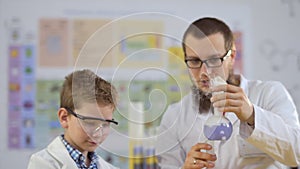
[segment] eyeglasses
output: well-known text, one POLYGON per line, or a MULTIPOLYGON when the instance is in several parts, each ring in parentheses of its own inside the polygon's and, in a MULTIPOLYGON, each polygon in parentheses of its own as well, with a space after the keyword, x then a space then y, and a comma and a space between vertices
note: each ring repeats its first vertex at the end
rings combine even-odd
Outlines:
POLYGON ((218 58, 212 58, 205 60, 201 60, 198 58, 185 59, 185 62, 188 67, 192 69, 196 69, 201 68, 203 63, 205 63, 207 67, 211 68, 215 68, 221 66, 223 62, 227 57, 231 55, 232 51, 233 50, 228 50, 222 57, 218 58))
POLYGON ((113 119, 107 119, 92 117, 83 116, 79 114, 76 113, 69 108, 65 108, 67 111, 78 119, 79 123, 85 132, 91 137, 93 137, 97 135, 102 136, 103 134, 104 129, 108 129, 110 127, 110 123, 115 123, 113 124, 118 125, 118 122, 113 119))

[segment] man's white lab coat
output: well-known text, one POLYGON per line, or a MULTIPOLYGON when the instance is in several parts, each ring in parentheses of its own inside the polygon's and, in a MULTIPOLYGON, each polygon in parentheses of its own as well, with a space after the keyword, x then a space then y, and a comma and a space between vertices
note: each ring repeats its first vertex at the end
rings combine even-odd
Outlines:
MULTIPOLYGON (((277 82, 247 81, 244 77, 241 77, 241 86, 248 97, 254 105, 255 113, 255 129, 243 122, 240 122, 234 113, 226 113, 226 117, 228 117, 233 125, 233 132, 229 140, 222 142, 214 142, 215 152, 218 158, 215 163, 217 168, 228 169, 261 169, 286 168, 285 165, 290 166, 300 165, 300 130, 297 111, 291 97, 281 83, 277 82)), ((200 115, 198 112, 198 106, 191 92, 179 102, 170 106, 165 113, 161 122, 160 129, 160 134, 157 139, 157 150, 159 163, 162 169, 169 169, 180 168, 184 163, 187 154, 193 145, 199 142, 205 142, 206 138, 203 134, 203 125, 211 114, 200 115)))

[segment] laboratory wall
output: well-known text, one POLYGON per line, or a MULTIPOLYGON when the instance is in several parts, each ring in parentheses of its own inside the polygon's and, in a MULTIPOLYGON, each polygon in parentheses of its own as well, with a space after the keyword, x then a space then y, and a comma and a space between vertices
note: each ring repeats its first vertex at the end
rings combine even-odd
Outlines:
POLYGON ((12 168, 17 169, 26 168, 31 154, 45 147, 56 136, 63 132, 57 120, 56 113, 59 103, 59 95, 60 87, 65 76, 72 71, 83 68, 89 68, 114 84, 120 93, 120 104, 114 117, 122 123, 113 129, 112 134, 99 150, 105 159, 122 168, 132 168, 131 161, 127 158, 131 152, 133 142, 130 138, 137 133, 143 136, 152 135, 156 130, 161 116, 168 105, 181 99, 190 89, 190 80, 182 60, 181 39, 184 31, 190 22, 200 17, 207 16, 217 17, 225 21, 232 28, 237 40, 238 57, 236 63, 236 72, 241 73, 249 79, 274 80, 282 82, 291 94, 298 110, 300 110, 300 50, 299 46, 300 32, 300 0, 266 0, 258 1, 236 0, 188 0, 184 1, 174 0, 161 1, 115 0, 91 0, 87 1, 79 0, 28 0, 24 1, 16 0, 0 0, 0 91, 1 95, 0 104, 0 169, 12 168), (130 124, 128 118, 135 118, 144 122, 143 126, 130 124), (139 109, 144 113, 140 118, 139 109), (110 40, 101 41, 101 37, 110 40), (95 41, 98 45, 93 47, 95 41), (155 48, 159 50, 147 50, 155 48))

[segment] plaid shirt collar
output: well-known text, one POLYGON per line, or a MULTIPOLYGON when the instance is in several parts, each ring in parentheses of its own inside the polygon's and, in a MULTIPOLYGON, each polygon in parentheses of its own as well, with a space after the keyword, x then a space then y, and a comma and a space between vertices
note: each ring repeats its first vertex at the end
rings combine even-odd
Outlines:
POLYGON ((98 159, 98 157, 95 152, 88 152, 88 158, 91 159, 91 162, 89 167, 86 166, 85 162, 85 158, 83 154, 78 150, 74 148, 64 139, 64 135, 61 135, 61 139, 66 148, 69 153, 71 157, 75 162, 78 168, 79 169, 98 169, 96 163, 98 159))

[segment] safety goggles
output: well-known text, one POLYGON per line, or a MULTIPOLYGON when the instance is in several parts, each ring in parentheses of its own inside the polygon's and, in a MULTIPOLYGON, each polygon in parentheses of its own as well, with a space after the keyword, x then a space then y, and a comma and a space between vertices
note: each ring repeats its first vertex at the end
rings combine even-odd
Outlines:
POLYGON ((75 112, 69 108, 65 108, 68 112, 77 118, 79 123, 84 131, 91 137, 101 137, 104 133, 104 131, 110 128, 110 123, 115 123, 113 124, 118 125, 118 122, 113 119, 107 119, 92 117, 84 116, 79 114, 75 112))

